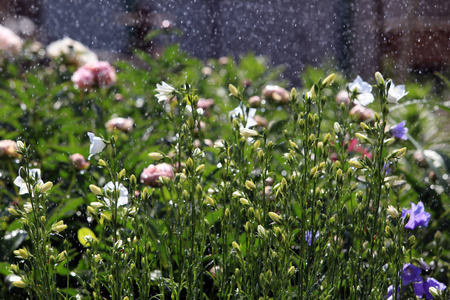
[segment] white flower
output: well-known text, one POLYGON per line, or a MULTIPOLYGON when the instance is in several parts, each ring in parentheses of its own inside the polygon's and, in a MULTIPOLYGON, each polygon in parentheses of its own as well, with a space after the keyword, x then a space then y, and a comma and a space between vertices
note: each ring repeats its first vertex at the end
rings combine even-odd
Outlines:
POLYGON ((95 155, 101 152, 106 146, 106 145, 102 140, 101 138, 94 135, 94 133, 90 132, 86 133, 88 134, 90 141, 90 147, 89 151, 90 155, 89 154, 88 160, 94 155, 95 155))
POLYGON ((368 83, 362 80, 361 76, 357 76, 357 77, 352 83, 348 84, 348 88, 351 93, 357 92, 356 96, 358 104, 365 106, 373 102, 374 101, 374 97, 371 92, 372 92, 372 86, 368 83))
POLYGON ((66 37, 65 38, 55 41, 48 45, 46 49, 46 53, 48 57, 54 59, 64 57, 68 63, 70 63, 80 67, 88 63, 94 62, 98 60, 98 56, 87 47, 81 43, 70 38, 66 37))
POLYGON ((254 117, 256 113, 256 108, 250 108, 247 115, 240 105, 239 106, 232 110, 229 114, 229 116, 233 119, 239 119, 241 115, 246 121, 246 126, 244 127, 240 124, 240 128, 245 128, 248 129, 257 125, 257 121, 255 121, 254 117))
MULTIPOLYGON (((19 195, 23 195, 28 193, 33 194, 33 191, 29 191, 27 185, 24 180, 20 175, 14 180, 14 184, 20 188, 19 191, 19 195)), ((29 172, 29 177, 31 177, 36 180, 36 186, 40 186, 44 183, 41 178, 41 173, 40 169, 31 169, 29 172)))
POLYGON ((391 79, 390 81, 391 85, 390 86, 387 97, 387 102, 390 103, 394 104, 396 103, 402 98, 409 93, 407 92, 405 92, 405 87, 404 85, 400 85, 396 86, 395 85, 391 79))
POLYGON ((158 98, 158 103, 161 103, 166 101, 169 100, 175 90, 175 88, 167 84, 166 82, 162 81, 161 84, 157 84, 156 92, 159 93, 155 96, 158 98))
MULTIPOLYGON (((114 190, 118 190, 119 192, 119 198, 117 201, 117 205, 120 206, 128 204, 128 190, 121 184, 116 183, 115 186, 112 181, 110 181, 102 188, 107 192, 114 192, 114 190)), ((108 206, 110 206, 110 202, 108 198, 104 198, 105 201, 108 206)))

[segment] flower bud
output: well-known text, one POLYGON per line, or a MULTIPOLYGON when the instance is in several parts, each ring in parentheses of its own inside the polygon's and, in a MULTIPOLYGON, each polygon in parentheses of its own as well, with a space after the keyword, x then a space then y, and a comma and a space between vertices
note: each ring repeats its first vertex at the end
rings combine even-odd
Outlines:
POLYGON ((245 128, 241 128, 240 131, 240 135, 241 135, 248 138, 249 137, 254 137, 259 135, 257 131, 251 129, 245 128))
POLYGON ((53 187, 53 183, 49 181, 47 182, 46 183, 39 186, 38 189, 41 193, 45 193, 53 187))
POLYGON ((387 211, 389 215, 393 218, 394 218, 394 219, 399 217, 399 213, 397 209, 391 205, 389 205, 387 211))
POLYGON ((21 281, 15 281, 12 283, 15 287, 22 288, 26 288, 27 286, 27 285, 24 281, 20 280, 21 281))
POLYGON ((17 146, 19 150, 25 150, 26 148, 26 146, 24 142, 20 140, 17 141, 17 146))
POLYGON ((260 225, 259 224, 257 228, 258 234, 261 238, 265 238, 266 236, 266 231, 264 227, 260 225))
POLYGON ((237 242, 233 241, 232 244, 233 249, 237 252, 240 253, 241 251, 239 244, 237 242))
POLYGON ((348 162, 350 165, 351 166, 358 169, 362 169, 363 167, 363 165, 359 162, 356 160, 349 160, 348 162))
POLYGON ((20 270, 18 265, 14 264, 11 264, 10 268, 13 273, 17 275, 18 273, 19 275, 20 270))
POLYGON ((99 161, 98 161, 100 166, 105 167, 107 166, 107 164, 103 159, 99 159, 99 161))
POLYGON ((14 250, 13 252, 16 256, 17 258, 26 259, 30 257, 30 254, 26 248, 20 248, 22 249, 14 250))
POLYGON ((97 215, 97 212, 94 207, 90 206, 87 206, 87 210, 89 214, 93 216, 97 215))
POLYGON ((272 220, 273 221, 278 224, 282 224, 282 217, 277 214, 273 212, 269 212, 268 215, 272 220))
POLYGON ((376 72, 375 74, 375 78, 378 85, 384 85, 385 83, 385 81, 381 73, 380 72, 376 72))
POLYGON ((385 230, 386 234, 390 237, 393 238, 394 235, 391 229, 388 225, 386 225, 385 230))
POLYGON ((327 87, 331 85, 334 81, 336 77, 335 73, 331 74, 324 79, 322 83, 324 87, 327 87))
POLYGON ((296 271, 294 266, 291 266, 288 270, 288 276, 291 277, 295 274, 295 270, 296 271))
POLYGON ((197 167, 195 172, 197 173, 195 174, 200 174, 204 172, 205 168, 205 164, 202 164, 197 167))
POLYGON ((122 169, 118 174, 118 177, 119 179, 123 179, 126 175, 126 169, 122 169))
POLYGON ((318 171, 318 167, 316 166, 314 167, 310 170, 310 177, 312 178, 316 176, 314 175, 316 175, 318 171))
POLYGON ((248 180, 245 183, 245 187, 248 189, 254 191, 252 190, 256 190, 256 185, 252 182, 254 181, 248 180))
POLYGON ((67 252, 65 249, 63 252, 59 253, 56 259, 56 260, 58 263, 63 261, 67 259, 68 257, 67 252))
POLYGON ((341 127, 339 123, 337 122, 335 122, 334 125, 334 130, 336 134, 340 133, 341 131, 341 127))
POLYGON ((440 293, 441 294, 439 290, 435 287, 434 286, 430 286, 428 290, 431 295, 435 298, 436 298, 440 297, 440 293))
POLYGON ((215 203, 214 199, 210 198, 212 197, 206 196, 205 199, 206 201, 210 206, 215 207, 215 203))
POLYGON ((250 205, 250 203, 248 199, 244 198, 240 198, 240 203, 245 206, 246 206, 250 205))
POLYGON ((17 212, 18 211, 13 208, 8 208, 9 213, 14 216, 19 216, 21 215, 17 212))
POLYGON ((239 93, 238 89, 234 86, 235 85, 229 84, 229 90, 232 95, 237 98, 239 97, 239 93))
POLYGON ((163 159, 165 156, 162 154, 158 152, 152 152, 148 154, 149 157, 153 159, 158 161, 159 160, 163 159))
POLYGON ((96 196, 100 196, 104 194, 103 193, 102 188, 101 190, 98 186, 91 184, 89 187, 92 193, 93 192, 96 196))

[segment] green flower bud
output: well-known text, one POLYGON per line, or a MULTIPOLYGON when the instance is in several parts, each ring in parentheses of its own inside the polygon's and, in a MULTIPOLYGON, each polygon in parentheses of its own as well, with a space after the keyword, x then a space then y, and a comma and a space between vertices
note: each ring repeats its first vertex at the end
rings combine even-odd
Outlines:
POLYGON ((337 76, 333 73, 331 74, 324 79, 322 83, 324 87, 327 87, 331 85, 334 81, 336 77, 337 76))
POLYGON ((101 190, 98 186, 91 184, 89 187, 89 188, 91 191, 92 192, 97 196, 99 196, 103 195, 103 193, 102 188, 101 190))
POLYGON ((22 288, 26 288, 27 286, 27 285, 24 281, 20 280, 21 281, 15 281, 12 283, 15 287, 22 288))
POLYGON ((229 90, 232 95, 237 98, 239 97, 239 93, 238 89, 234 86, 235 85, 229 84, 229 90))

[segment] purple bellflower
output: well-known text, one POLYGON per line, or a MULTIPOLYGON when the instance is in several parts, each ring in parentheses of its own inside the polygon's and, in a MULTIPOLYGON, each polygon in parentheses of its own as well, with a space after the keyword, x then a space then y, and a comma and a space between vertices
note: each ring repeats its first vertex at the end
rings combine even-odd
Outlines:
POLYGON ((408 139, 406 135, 407 132, 409 131, 407 127, 405 127, 405 121, 403 121, 398 124, 390 129, 393 137, 404 140, 406 140, 408 139))
POLYGON ((410 218, 408 222, 405 226, 405 228, 412 230, 418 227, 418 226, 422 226, 427 227, 431 216, 429 213, 425 212, 424 208, 424 204, 420 200, 417 205, 413 203, 411 203, 411 209, 408 210, 404 209, 402 211, 402 219, 404 220, 407 214, 409 214, 410 218))
POLYGON ((446 289, 446 285, 445 284, 440 282, 433 278, 428 278, 425 280, 420 280, 420 282, 416 282, 414 285, 414 291, 416 295, 420 298, 422 298, 423 294, 425 294, 426 299, 434 299, 434 298, 429 291, 429 287, 433 287, 440 291, 446 289))
MULTIPOLYGON (((309 246, 311 246, 312 242, 312 231, 307 230, 305 233, 305 238, 307 241, 309 246)), ((316 233, 314 237, 314 241, 318 239, 319 235, 319 231, 316 231, 316 233)))
POLYGON ((421 269, 411 264, 404 264, 403 269, 403 274, 402 272, 403 279, 402 284, 403 286, 407 285, 412 282, 418 282, 422 280, 421 276, 420 278, 421 269))

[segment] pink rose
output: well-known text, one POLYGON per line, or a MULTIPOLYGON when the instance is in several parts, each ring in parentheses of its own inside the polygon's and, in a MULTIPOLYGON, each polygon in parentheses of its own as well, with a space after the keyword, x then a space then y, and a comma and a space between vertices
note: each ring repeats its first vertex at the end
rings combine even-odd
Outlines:
POLYGON ((18 148, 17 144, 15 141, 11 140, 1 140, 0 143, 0 157, 2 156, 6 156, 12 158, 16 158, 20 156, 17 152, 18 148))
POLYGON ((214 99, 208 99, 200 98, 197 104, 197 108, 201 108, 204 110, 205 114, 205 115, 209 115, 210 111, 210 110, 215 104, 215 103, 214 99))
POLYGON ((85 67, 81 67, 73 74, 72 79, 77 88, 82 89, 86 89, 92 87, 95 83, 95 79, 94 74, 90 69, 85 67))
POLYGON ((359 105, 355 105, 349 112, 349 115, 353 115, 354 116, 359 115, 359 120, 362 121, 373 119, 375 115, 374 111, 371 109, 358 104, 359 105))
POLYGON ((88 168, 90 164, 91 163, 87 162, 83 155, 77 153, 70 156, 70 160, 72 164, 75 168, 79 170, 83 170, 88 168))
POLYGON ((290 93, 285 89, 279 86, 273 85, 268 85, 262 90, 262 94, 265 99, 268 100, 274 101, 275 103, 284 104, 288 103, 290 100, 290 93))
POLYGON ((99 87, 109 87, 113 85, 117 81, 117 77, 114 69, 108 62, 100 61, 95 61, 84 65, 75 72, 72 77, 72 81, 74 82, 77 87, 83 89, 93 87, 95 84, 99 87))
POLYGON ((133 119, 129 118, 122 118, 118 117, 120 118, 114 118, 106 122, 105 126, 107 130, 107 131, 111 132, 115 129, 117 129, 123 132, 128 133, 132 130, 134 123, 133 119))
POLYGON ((22 39, 18 36, 10 29, 1 25, 0 26, 0 49, 2 53, 3 54, 9 56, 15 56, 20 53, 22 49, 23 43, 22 39))
POLYGON ((96 78, 96 82, 99 87, 109 87, 113 85, 114 85, 117 80, 117 77, 114 68, 108 63, 110 62, 100 61, 96 61, 98 62, 93 62, 88 64, 89 67, 93 72, 96 78))
POLYGON ((349 95, 347 91, 342 90, 342 91, 339 92, 336 97, 336 102, 339 106, 342 103, 344 103, 348 108, 350 104, 350 100, 349 95))
POLYGON ((175 176, 173 171, 173 167, 169 164, 165 163, 161 163, 161 164, 154 165, 152 164, 148 167, 144 169, 140 177, 141 183, 153 187, 157 187, 161 185, 160 179, 163 177, 166 177, 172 180, 173 180, 175 176))

